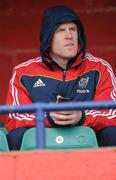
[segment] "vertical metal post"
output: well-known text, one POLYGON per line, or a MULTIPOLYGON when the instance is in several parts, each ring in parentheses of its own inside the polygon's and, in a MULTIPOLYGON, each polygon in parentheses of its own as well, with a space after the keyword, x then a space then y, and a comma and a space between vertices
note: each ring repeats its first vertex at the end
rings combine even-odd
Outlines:
POLYGON ((45 131, 44 122, 45 114, 43 110, 39 108, 38 108, 36 112, 36 124, 37 126, 36 131, 36 135, 37 149, 44 149, 45 147, 45 131))

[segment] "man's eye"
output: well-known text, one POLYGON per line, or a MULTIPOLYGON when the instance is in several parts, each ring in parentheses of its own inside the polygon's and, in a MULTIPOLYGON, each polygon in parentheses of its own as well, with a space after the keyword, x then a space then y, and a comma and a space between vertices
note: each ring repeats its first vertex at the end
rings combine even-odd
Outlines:
POLYGON ((77 31, 77 28, 71 28, 72 31, 77 31))
POLYGON ((61 32, 65 30, 63 29, 58 29, 57 32, 61 32))

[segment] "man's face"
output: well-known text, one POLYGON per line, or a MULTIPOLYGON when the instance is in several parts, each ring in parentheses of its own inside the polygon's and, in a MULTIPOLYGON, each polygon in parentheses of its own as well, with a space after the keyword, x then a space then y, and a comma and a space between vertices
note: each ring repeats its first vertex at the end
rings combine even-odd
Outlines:
POLYGON ((71 23, 64 23, 59 26, 56 30, 53 36, 51 43, 51 45, 49 53, 52 59, 57 60, 55 61, 60 60, 67 61, 71 58, 75 57, 77 53, 78 45, 78 38, 77 27, 75 23, 69 22, 71 23))

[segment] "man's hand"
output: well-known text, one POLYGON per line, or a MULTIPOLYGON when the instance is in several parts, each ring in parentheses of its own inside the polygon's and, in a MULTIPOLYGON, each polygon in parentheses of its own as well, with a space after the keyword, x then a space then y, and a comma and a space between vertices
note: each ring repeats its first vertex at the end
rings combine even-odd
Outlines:
POLYGON ((79 123, 80 120, 82 116, 82 111, 59 111, 55 112, 50 112, 50 116, 54 122, 55 124, 60 125, 77 125, 75 124, 79 123))

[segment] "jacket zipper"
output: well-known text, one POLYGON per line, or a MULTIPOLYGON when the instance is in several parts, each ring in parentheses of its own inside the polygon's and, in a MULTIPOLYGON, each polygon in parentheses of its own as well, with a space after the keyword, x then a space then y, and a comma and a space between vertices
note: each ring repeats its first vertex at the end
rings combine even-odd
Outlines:
POLYGON ((63 80, 65 83, 66 75, 66 70, 63 70, 63 80))

